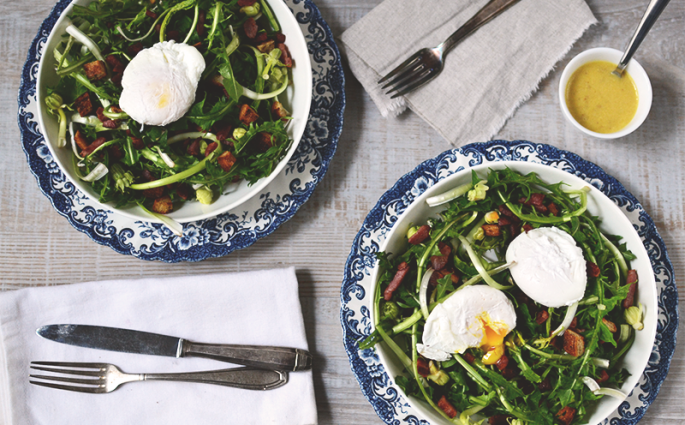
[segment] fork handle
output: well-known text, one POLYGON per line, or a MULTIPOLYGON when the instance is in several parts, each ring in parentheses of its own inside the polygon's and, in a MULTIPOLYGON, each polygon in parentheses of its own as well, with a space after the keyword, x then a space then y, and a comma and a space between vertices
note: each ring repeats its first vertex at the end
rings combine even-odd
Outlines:
POLYGON ((442 48, 443 54, 445 54, 454 48, 458 43, 505 10, 520 0, 492 0, 487 4, 474 16, 451 35, 446 41, 441 44, 438 48, 442 48))
POLYGON ((288 373, 284 371, 258 369, 247 367, 200 372, 159 374, 142 374, 142 380, 173 381, 178 381, 200 383, 212 384, 251 390, 268 390, 277 388, 286 384, 288 380, 288 373))
POLYGON ((191 356, 202 357, 259 368, 293 371, 299 371, 311 369, 312 365, 312 356, 307 350, 285 347, 243 345, 215 344, 203 344, 184 340, 180 356, 191 356))

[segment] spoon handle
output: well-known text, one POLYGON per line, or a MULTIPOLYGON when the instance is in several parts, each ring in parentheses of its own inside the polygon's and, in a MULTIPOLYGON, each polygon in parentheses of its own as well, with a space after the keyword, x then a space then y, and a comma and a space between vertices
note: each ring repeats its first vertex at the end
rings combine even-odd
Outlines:
POLYGON ((670 0, 651 0, 643 16, 618 65, 616 70, 620 74, 622 74, 631 58, 666 6, 670 0))

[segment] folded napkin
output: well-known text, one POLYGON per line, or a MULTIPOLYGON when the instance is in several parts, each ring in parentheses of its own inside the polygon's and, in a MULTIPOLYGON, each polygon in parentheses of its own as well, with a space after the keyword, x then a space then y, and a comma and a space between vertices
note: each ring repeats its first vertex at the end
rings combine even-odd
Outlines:
POLYGON ((50 324, 87 324, 135 329, 181 337, 197 342, 272 345, 307 349, 307 345, 294 268, 258 272, 86 283, 56 287, 32 288, 0 294, 0 425, 49 425, 96 424, 100 425, 255 424, 316 424, 317 416, 311 371, 290 373, 289 382, 283 387, 269 391, 251 391, 206 384, 174 382, 135 382, 127 384, 108 394, 85 394, 30 385, 28 381, 30 361, 104 362, 116 364, 125 372, 138 373, 198 371, 237 367, 232 364, 200 358, 176 358, 119 353, 76 347, 45 340, 34 333, 39 326, 50 324))
POLYGON ((456 1, 434 0, 386 0, 342 34, 341 40, 350 68, 385 117, 398 115, 408 107, 425 120, 453 145, 490 140, 521 103, 529 98, 540 82, 566 53, 577 38, 596 21, 584 0, 522 0, 515 4, 460 43, 447 55, 444 70, 435 80, 408 95, 392 100, 381 89, 377 81, 421 48, 437 46, 479 11, 490 0, 462 0, 456 1))

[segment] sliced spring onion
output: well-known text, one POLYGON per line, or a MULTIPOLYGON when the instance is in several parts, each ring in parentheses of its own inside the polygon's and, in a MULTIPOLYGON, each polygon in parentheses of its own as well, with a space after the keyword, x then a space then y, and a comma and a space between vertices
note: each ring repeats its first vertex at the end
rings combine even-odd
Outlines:
POLYGON ((627 276, 628 268, 625 259, 618 248, 607 238, 604 234, 600 233, 603 241, 611 252, 617 261, 620 271, 621 277, 625 279, 627 276))
POLYGON ((600 387, 598 383, 593 379, 586 376, 582 378, 582 382, 596 395, 604 395, 613 397, 617 398, 622 401, 626 399, 627 395, 620 391, 615 389, 608 388, 604 388, 600 387))
POLYGON ((176 236, 181 237, 183 236, 183 226, 179 223, 173 219, 163 214, 159 214, 148 210, 140 203, 138 203, 139 207, 145 212, 161 221, 167 228, 173 232, 176 236))
POLYGON ((274 32, 279 32, 280 28, 278 22, 275 18, 269 6, 265 0, 261 0, 261 4, 263 12, 266 16, 274 32))
POLYGON ((192 24, 188 33, 183 42, 184 44, 188 44, 187 43, 195 29, 197 25, 199 16, 199 5, 196 3, 194 7, 194 18, 192 24))
POLYGON ((396 355, 400 360, 404 366, 408 371, 412 372, 412 361, 404 352, 394 341, 383 329, 382 326, 378 326, 377 329, 383 340, 388 346, 396 355))
POLYGON ((422 315, 426 319, 428 318, 429 314, 427 298, 427 292, 431 277, 434 272, 433 268, 429 268, 424 275, 421 282, 419 292, 419 298, 422 315))
POLYGON ((82 178, 83 181, 91 182, 96 181, 100 179, 105 176, 108 172, 108 168, 102 163, 98 163, 97 165, 89 174, 82 178))
POLYGON ((497 289, 502 290, 511 288, 511 286, 505 286, 498 283, 490 276, 484 268, 480 260, 480 259, 474 251, 470 243, 464 236, 458 235, 458 237, 463 246, 477 271, 484 281, 490 286, 497 289))
POLYGON ((167 144, 171 144, 188 139, 197 138, 201 138, 211 140, 218 143, 219 141, 216 136, 212 133, 206 132, 208 133, 200 132, 190 132, 186 133, 182 133, 172 137, 167 140, 167 144))
POLYGON ((631 327, 630 325, 626 324, 621 324, 620 326, 620 330, 619 343, 625 343, 630 337, 632 332, 631 327))
POLYGON ((148 182, 130 185, 130 189, 135 190, 142 190, 159 187, 165 186, 169 184, 177 182, 193 175, 205 169, 208 158, 205 159, 193 166, 181 172, 168 177, 148 182))
POLYGON ((270 99, 277 96, 283 92, 287 88, 289 81, 287 73, 285 75, 283 84, 279 88, 272 92, 268 93, 257 93, 247 88, 243 87, 243 95, 251 99, 256 100, 265 100, 270 99))
POLYGON ((558 335, 562 335, 570 325, 574 318, 578 308, 578 302, 576 302, 567 308, 566 314, 564 319, 559 327, 552 333, 551 338, 558 335))
POLYGON ((591 362, 597 367, 601 368, 608 369, 610 365, 610 361, 608 359, 598 358, 591 358, 591 362))
POLYGON ((104 58, 99 48, 95 42, 78 28, 75 25, 71 24, 67 26, 66 31, 69 34, 76 40, 80 42, 95 56, 97 60, 104 61, 104 58))
POLYGON ((175 164, 173 160, 169 157, 169 155, 165 153, 161 150, 159 146, 155 146, 156 149, 158 153, 166 165, 170 168, 174 168, 175 164))
POLYGON ((167 9, 158 16, 156 20, 155 20, 147 33, 141 37, 133 39, 128 37, 124 32, 121 27, 121 25, 117 26, 116 29, 122 37, 131 42, 135 42, 143 40, 149 36, 155 28, 158 22, 169 10, 170 9, 167 9))
POLYGON ((451 201, 456 198, 462 196, 472 189, 473 185, 470 183, 462 185, 441 194, 426 199, 426 203, 427 203, 429 207, 433 207, 444 204, 451 201))

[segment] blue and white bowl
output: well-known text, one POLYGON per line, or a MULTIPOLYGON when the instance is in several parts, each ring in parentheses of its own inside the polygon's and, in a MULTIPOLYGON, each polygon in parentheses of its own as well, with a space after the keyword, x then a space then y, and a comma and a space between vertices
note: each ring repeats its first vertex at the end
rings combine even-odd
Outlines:
POLYGON ((345 346, 353 370, 364 394, 385 423, 442 424, 446 421, 427 405, 407 397, 393 380, 403 371, 391 351, 386 351, 382 343, 373 349, 359 350, 358 343, 373 331, 373 294, 378 270, 375 255, 378 251, 398 252, 406 242, 404 236, 411 223, 422 223, 437 211, 426 206, 425 199, 469 181, 471 168, 485 176, 488 168, 499 169, 507 167, 523 173, 534 172, 550 183, 565 181, 572 188, 591 186, 588 209, 593 214, 603 218, 602 229, 610 234, 621 235, 637 258, 630 263, 640 276, 638 299, 646 308, 645 328, 637 333, 635 342, 621 365, 632 374, 621 389, 630 395, 626 401, 605 397, 600 401, 589 419, 589 424, 633 424, 639 420, 653 401, 666 375, 674 349, 678 322, 677 293, 673 270, 664 245, 653 222, 636 199, 617 181, 597 166, 573 154, 550 146, 520 141, 514 142, 495 141, 482 144, 475 144, 448 151, 423 163, 400 179, 379 201, 369 214, 355 240, 346 265, 341 294, 341 317, 345 346))

